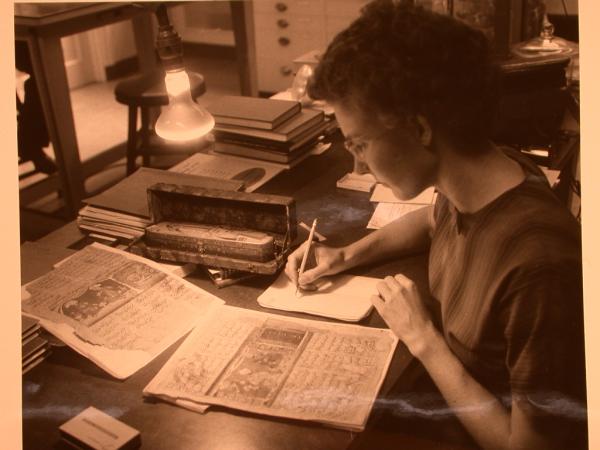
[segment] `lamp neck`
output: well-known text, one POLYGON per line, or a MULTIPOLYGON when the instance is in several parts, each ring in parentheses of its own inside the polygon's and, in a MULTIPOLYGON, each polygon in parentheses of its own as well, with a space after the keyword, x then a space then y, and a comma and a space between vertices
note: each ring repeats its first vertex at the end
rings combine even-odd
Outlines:
POLYGON ((166 6, 165 4, 160 4, 155 12, 159 26, 156 43, 158 53, 165 71, 171 71, 183 68, 183 52, 182 41, 179 35, 170 23, 166 6))

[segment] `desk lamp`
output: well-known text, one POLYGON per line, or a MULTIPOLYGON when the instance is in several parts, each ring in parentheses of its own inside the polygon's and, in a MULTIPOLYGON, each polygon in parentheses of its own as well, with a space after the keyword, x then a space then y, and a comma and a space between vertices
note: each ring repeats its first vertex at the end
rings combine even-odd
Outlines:
POLYGON ((191 97, 189 77, 183 63, 183 57, 182 40, 170 23, 165 4, 160 4, 155 11, 159 26, 156 47, 165 72, 165 83, 167 92, 169 96, 169 104, 160 115, 155 125, 157 135, 167 140, 183 142, 199 138, 209 133, 215 125, 214 119, 210 113, 195 102, 191 97))

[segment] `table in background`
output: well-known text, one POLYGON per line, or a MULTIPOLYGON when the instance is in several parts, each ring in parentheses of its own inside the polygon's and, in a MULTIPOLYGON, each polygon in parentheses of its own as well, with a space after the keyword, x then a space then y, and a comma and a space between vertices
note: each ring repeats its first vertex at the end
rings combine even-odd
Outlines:
MULTIPOLYGON (((23 432, 25 450, 52 447, 59 439, 58 426, 91 404, 140 430, 143 449, 314 449, 333 450, 347 448, 357 434, 312 423, 258 415, 235 410, 212 406, 207 414, 195 413, 170 404, 142 398, 142 391, 174 352, 181 340, 125 381, 115 380, 91 362, 67 347, 56 348, 50 357, 23 377, 23 432)), ((296 200, 298 220, 310 224, 315 216, 319 218, 319 231, 335 243, 340 244, 357 239, 368 232, 365 227, 374 209, 367 193, 336 189, 336 180, 353 168, 352 158, 338 141, 332 149, 320 156, 312 156, 290 171, 285 171, 259 189, 263 193, 293 195, 296 200)), ((274 313, 259 306, 255 298, 274 281, 275 276, 262 276, 219 290, 203 275, 194 272, 187 280, 220 297, 229 305, 274 313)), ((427 293, 426 255, 422 254, 358 270, 352 273, 378 277, 401 272, 414 279, 423 292, 427 293)), ((380 394, 383 398, 392 387, 407 382, 407 374, 416 365, 403 344, 399 344, 380 394)), ((37 241, 42 244, 65 248, 84 238, 73 222, 37 241)), ((48 270, 51 261, 46 257, 24 254, 22 264, 22 283, 26 282, 48 270)), ((379 327, 386 326, 375 310, 360 325, 379 327)), ((315 318, 307 315, 280 312, 287 316, 315 318)), ((379 410, 376 403, 372 417, 379 410)))
POLYGON ((85 192, 84 187, 84 175, 79 153, 61 42, 61 38, 66 36, 124 20, 132 20, 140 71, 151 70, 156 64, 152 26, 151 12, 142 8, 123 3, 56 3, 52 4, 16 3, 14 7, 15 39, 27 42, 33 68, 33 73, 39 93, 58 168, 58 175, 68 217, 75 217, 85 192))

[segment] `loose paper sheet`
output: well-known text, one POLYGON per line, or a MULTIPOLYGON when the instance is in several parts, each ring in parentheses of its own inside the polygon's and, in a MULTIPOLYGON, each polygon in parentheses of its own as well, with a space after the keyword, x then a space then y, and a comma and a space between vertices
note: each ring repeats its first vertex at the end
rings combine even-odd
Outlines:
POLYGON ((425 205, 434 203, 435 195, 434 188, 430 187, 422 192, 415 198, 408 200, 400 200, 395 196, 390 188, 382 184, 378 183, 376 186, 370 199, 371 202, 397 203, 418 204, 425 205))
POLYGON ((284 167, 266 162, 234 157, 228 155, 196 153, 170 169, 170 171, 174 172, 197 175, 227 180, 238 180, 244 182, 243 191, 248 192, 253 192, 268 181, 284 170, 284 167))
POLYGON ((283 271, 276 281, 258 297, 258 303, 264 307, 289 311, 301 312, 348 321, 358 321, 367 316, 372 309, 371 296, 377 293, 376 284, 381 280, 374 278, 346 275, 337 275, 321 280, 318 291, 299 290, 299 296, 296 296, 296 288, 283 271))
POLYGON ((317 421, 348 429, 362 430, 384 378, 398 340, 390 330, 289 318, 227 306, 212 309, 145 389, 144 394, 155 395, 173 402, 182 401, 204 404, 216 404, 267 415, 305 420, 317 421))
POLYGON ((222 300, 184 280, 167 272, 154 262, 101 244, 92 244, 56 266, 54 270, 22 287, 22 312, 39 319, 46 329, 117 378, 126 378, 145 365, 178 339, 191 330, 200 317, 214 305, 223 304, 222 300))
POLYGON ((408 213, 423 208, 429 205, 400 203, 379 203, 376 207, 374 212, 367 226, 370 229, 378 229, 383 227, 408 213))

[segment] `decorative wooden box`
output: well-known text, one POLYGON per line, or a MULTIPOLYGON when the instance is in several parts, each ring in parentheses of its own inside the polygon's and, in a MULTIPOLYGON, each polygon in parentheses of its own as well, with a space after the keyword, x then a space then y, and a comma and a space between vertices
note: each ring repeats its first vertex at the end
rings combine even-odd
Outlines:
POLYGON ((264 274, 273 274, 285 263, 285 259, 296 236, 297 225, 294 199, 290 197, 185 186, 160 183, 148 188, 148 201, 152 224, 146 230, 145 237, 134 246, 134 252, 159 260, 196 263, 208 266, 226 268, 264 274))

